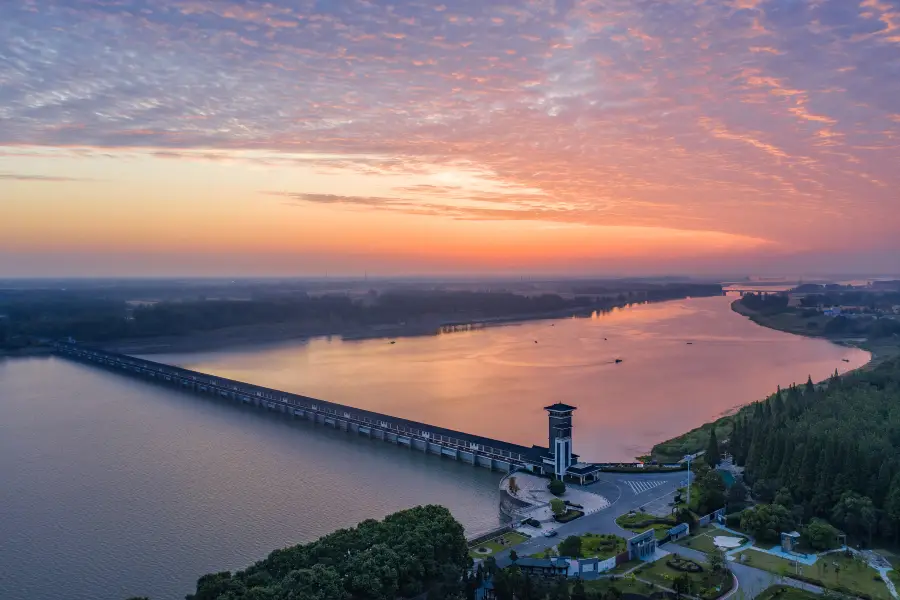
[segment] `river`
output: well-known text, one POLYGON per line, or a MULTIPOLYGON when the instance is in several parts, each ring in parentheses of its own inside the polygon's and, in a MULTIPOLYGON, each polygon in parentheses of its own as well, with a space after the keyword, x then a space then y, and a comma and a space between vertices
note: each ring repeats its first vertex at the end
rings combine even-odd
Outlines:
MULTIPOLYGON (((205 572, 241 568, 277 547, 310 540, 338 528, 421 503, 443 503, 474 533, 497 525, 497 473, 222 403, 57 358, 0 359, 0 596, 5 600, 121 600, 130 595, 149 595, 155 600, 175 600, 192 590, 196 578, 205 572)), ((762 328, 729 310, 728 298, 705 298, 629 307, 587 319, 540 321, 424 337, 347 342, 336 337, 186 355, 155 355, 149 358, 519 443, 546 443, 545 405, 558 401, 576 405, 575 450, 588 460, 626 460, 655 443, 809 375, 816 379, 866 363, 868 353, 762 328)))

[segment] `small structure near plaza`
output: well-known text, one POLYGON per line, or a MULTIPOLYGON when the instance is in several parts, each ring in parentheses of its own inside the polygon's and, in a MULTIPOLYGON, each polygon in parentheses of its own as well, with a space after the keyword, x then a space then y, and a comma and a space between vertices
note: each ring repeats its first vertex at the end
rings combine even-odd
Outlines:
POLYGON ((526 557, 517 559, 514 564, 524 573, 535 575, 552 577, 561 576, 567 576, 569 569, 569 560, 560 557, 548 558, 532 558, 526 557))
POLYGON ((781 539, 781 550, 787 553, 796 553, 800 543, 801 534, 796 531, 792 532, 782 532, 780 537, 781 539))
POLYGON ((675 541, 689 535, 690 531, 689 527, 687 523, 681 523, 668 530, 667 534, 669 541, 675 541))
POLYGON ((657 541, 655 535, 655 530, 650 529, 627 540, 627 548, 630 560, 637 559, 644 560, 651 557, 655 554, 657 547, 657 541))

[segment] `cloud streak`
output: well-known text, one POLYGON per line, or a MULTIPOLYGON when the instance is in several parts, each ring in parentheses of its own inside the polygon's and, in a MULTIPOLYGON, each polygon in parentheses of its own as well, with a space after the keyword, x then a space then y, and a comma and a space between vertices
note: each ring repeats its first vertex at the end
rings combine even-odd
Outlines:
POLYGON ((0 146, 88 147, 110 152, 144 152, 175 160, 248 160, 268 165, 304 160, 330 172, 350 171, 376 176, 419 175, 467 167, 487 186, 481 191, 407 186, 392 197, 287 193, 289 201, 462 219, 563 221, 591 224, 713 230, 786 242, 796 239, 798 226, 811 244, 830 244, 840 235, 849 244, 881 240, 900 228, 897 202, 900 124, 900 0, 785 2, 774 0, 680 0, 659 4, 627 0, 488 3, 463 0, 436 5, 419 2, 268 0, 264 1, 31 0, 0 4, 0 146))

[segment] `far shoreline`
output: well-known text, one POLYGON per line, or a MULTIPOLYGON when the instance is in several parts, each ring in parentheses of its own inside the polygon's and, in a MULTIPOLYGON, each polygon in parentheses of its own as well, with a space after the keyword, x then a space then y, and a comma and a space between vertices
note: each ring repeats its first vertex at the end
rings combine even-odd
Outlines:
POLYGON ((104 350, 123 354, 140 355, 198 353, 216 350, 236 350, 291 341, 307 341, 318 338, 338 337, 345 341, 360 341, 374 339, 398 339, 438 335, 445 328, 463 328, 480 329, 558 319, 589 318, 593 314, 647 304, 716 296, 687 296, 679 298, 633 302, 623 302, 612 305, 569 308, 558 311, 473 319, 446 318, 439 317, 411 324, 397 325, 371 325, 360 327, 347 327, 335 330, 324 328, 313 328, 301 323, 250 325, 203 332, 196 332, 181 336, 173 336, 131 339, 92 344, 104 350))

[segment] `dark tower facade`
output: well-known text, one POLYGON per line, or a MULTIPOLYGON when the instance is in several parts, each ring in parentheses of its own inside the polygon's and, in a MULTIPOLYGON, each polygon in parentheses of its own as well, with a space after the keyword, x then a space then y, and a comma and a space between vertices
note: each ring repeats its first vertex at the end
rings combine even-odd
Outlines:
POLYGON ((573 463, 572 432, 572 416, 576 407, 560 403, 545 407, 549 415, 549 449, 554 461, 554 473, 558 478, 562 478, 573 463))

